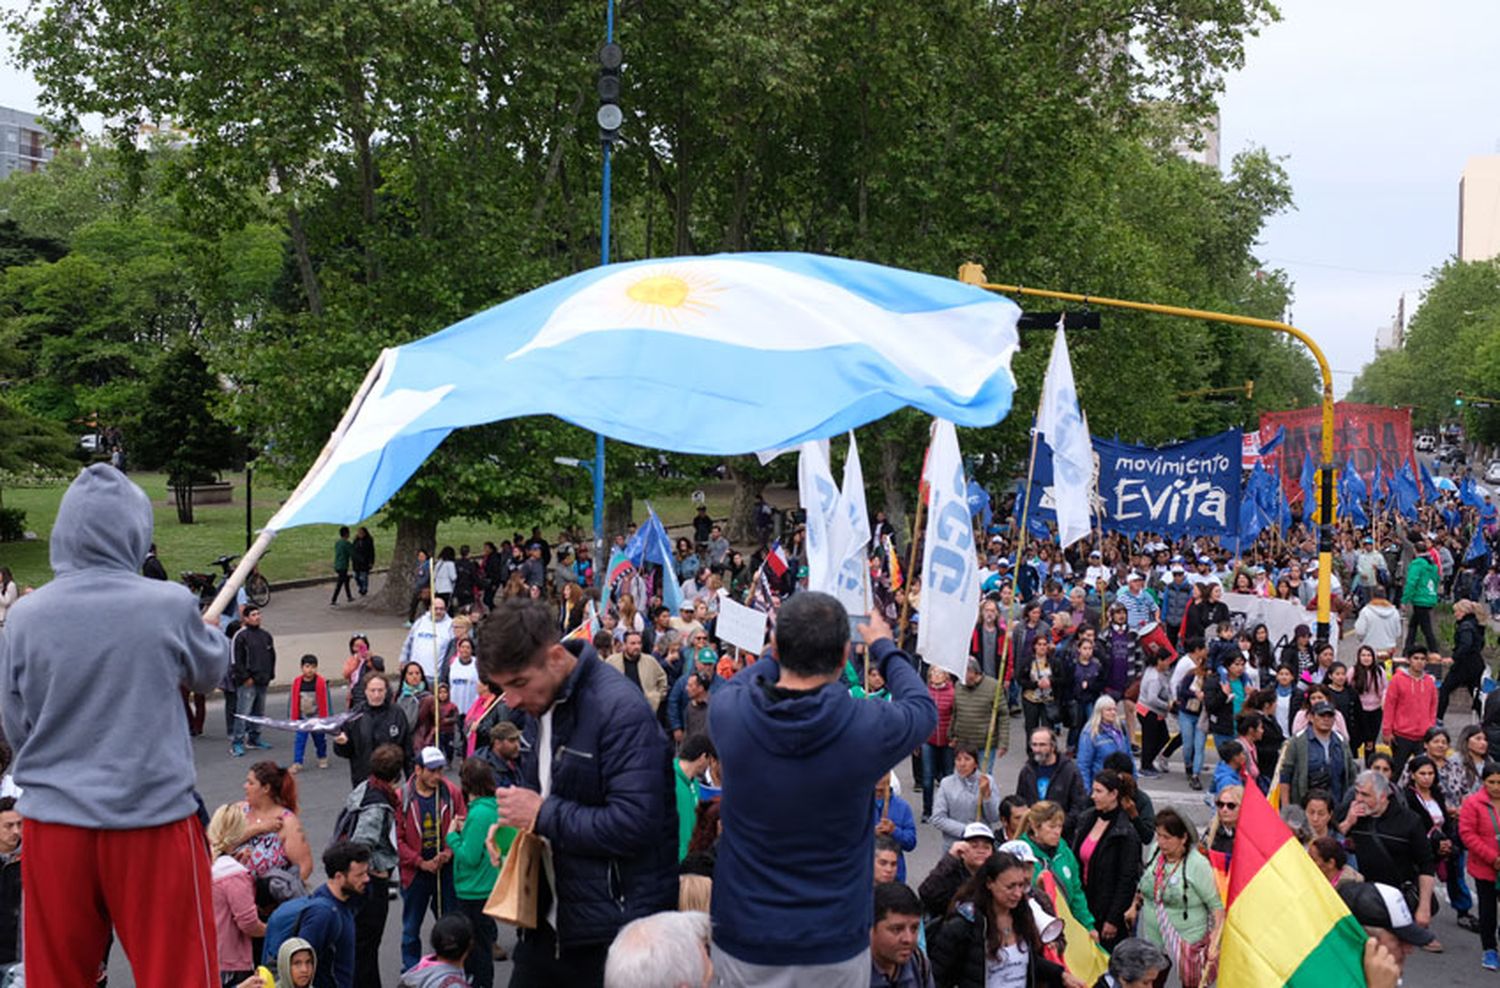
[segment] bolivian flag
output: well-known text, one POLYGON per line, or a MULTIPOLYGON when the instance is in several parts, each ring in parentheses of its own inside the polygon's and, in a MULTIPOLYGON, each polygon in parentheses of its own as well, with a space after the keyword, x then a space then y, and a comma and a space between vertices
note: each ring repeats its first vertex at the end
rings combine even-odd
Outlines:
POLYGON ((1362 955, 1366 934, 1329 883, 1256 787, 1247 785, 1231 862, 1226 919, 1221 946, 1218 985, 1222 988, 1263 988, 1283 986, 1326 988, 1363 985, 1362 955))

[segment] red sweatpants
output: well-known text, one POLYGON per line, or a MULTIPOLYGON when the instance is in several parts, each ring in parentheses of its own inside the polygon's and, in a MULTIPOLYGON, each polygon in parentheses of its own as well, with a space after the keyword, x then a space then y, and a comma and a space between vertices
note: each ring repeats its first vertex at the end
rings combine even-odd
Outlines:
POLYGON ((29 988, 94 988, 112 924, 140 987, 218 988, 218 963, 208 848, 198 818, 192 817, 153 828, 107 831, 27 820, 23 824, 24 965, 29 988))

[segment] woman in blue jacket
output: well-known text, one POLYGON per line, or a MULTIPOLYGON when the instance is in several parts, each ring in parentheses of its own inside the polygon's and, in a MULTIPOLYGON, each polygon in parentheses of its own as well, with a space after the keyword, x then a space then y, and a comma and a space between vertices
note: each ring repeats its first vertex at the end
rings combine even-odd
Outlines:
POLYGON ((909 804, 901 797, 891 791, 892 772, 876 783, 874 813, 876 836, 889 835, 901 846, 901 852, 898 856, 896 881, 904 883, 906 870, 904 854, 915 849, 917 842, 917 832, 915 819, 909 804))
POLYGON ((1103 770, 1105 760, 1112 752, 1122 752, 1128 759, 1132 754, 1130 744, 1119 725, 1120 719, 1117 704, 1109 695, 1103 695, 1096 702, 1089 723, 1080 736, 1076 760, 1086 788, 1092 785, 1093 780, 1097 773, 1103 770))

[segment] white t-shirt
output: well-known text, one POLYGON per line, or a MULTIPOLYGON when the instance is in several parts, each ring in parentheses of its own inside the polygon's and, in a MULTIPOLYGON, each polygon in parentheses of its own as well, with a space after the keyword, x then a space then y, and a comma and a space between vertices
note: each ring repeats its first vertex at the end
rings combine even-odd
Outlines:
POLYGON ((988 957, 986 963, 986 988, 1026 988, 1028 983, 1029 965, 1028 950, 1024 943, 1019 942, 1007 947, 1001 947, 995 956, 988 957))
POLYGON ((466 664, 460 661, 455 657, 449 666, 450 698, 460 712, 467 712, 478 698, 477 685, 478 681, 477 662, 471 661, 466 664))

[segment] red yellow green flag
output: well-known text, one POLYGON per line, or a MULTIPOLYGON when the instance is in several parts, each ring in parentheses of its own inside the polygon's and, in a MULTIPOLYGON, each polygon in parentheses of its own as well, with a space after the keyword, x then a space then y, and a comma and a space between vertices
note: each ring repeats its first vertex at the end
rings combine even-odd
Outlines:
POLYGON ((1363 986, 1362 952, 1366 937, 1363 929, 1256 786, 1246 786, 1230 869, 1226 919, 1220 951, 1219 988, 1237 988, 1363 986))

